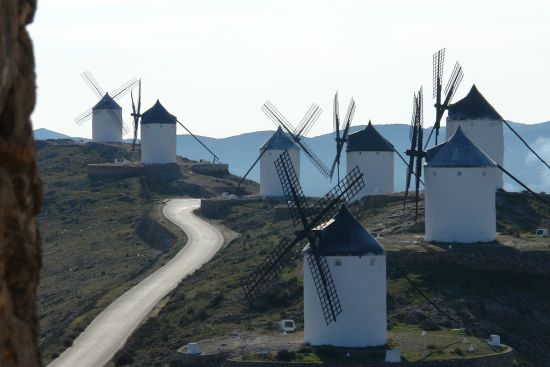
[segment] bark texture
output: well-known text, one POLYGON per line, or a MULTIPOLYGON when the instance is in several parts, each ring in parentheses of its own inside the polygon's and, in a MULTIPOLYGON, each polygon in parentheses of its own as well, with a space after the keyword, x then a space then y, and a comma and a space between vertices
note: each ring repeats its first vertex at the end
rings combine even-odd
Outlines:
POLYGON ((23 366, 39 366, 37 344, 38 327, 36 306, 37 296, 37 287, 41 263, 40 242, 36 218, 40 208, 42 196, 42 186, 36 165, 30 116, 35 104, 35 80, 33 47, 25 27, 32 21, 36 7, 36 0, 0 0, 0 7, 0 367, 23 366))

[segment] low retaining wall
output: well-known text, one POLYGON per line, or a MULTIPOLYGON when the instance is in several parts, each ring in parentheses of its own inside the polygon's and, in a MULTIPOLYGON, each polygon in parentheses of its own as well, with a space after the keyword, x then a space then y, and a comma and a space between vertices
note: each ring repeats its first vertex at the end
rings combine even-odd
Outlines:
POLYGON ((513 349, 510 348, 502 353, 472 358, 463 359, 428 361, 395 363, 377 362, 358 364, 352 364, 326 363, 320 364, 316 363, 284 362, 272 362, 225 360, 224 367, 313 367, 317 367, 321 365, 324 367, 388 367, 393 366, 397 367, 401 366, 422 367, 512 367, 513 363, 512 359, 513 353, 513 349))
POLYGON ((279 205, 272 208, 272 216, 273 220, 290 220, 291 218, 291 214, 289 209, 287 205, 279 205))
POLYGON ((224 176, 229 174, 228 164, 216 163, 198 163, 192 165, 192 170, 198 173, 209 175, 224 176))
POLYGON ((474 249, 470 248, 462 250, 458 249, 458 244, 454 249, 446 251, 432 252, 396 251, 387 251, 387 260, 388 264, 397 266, 402 265, 421 265, 440 264, 444 263, 464 266, 475 269, 482 270, 510 271, 522 273, 542 275, 550 275, 550 251, 520 251, 513 248, 506 247, 498 248, 493 247, 485 249, 480 244, 480 249, 474 249))
POLYGON ((87 164, 88 175, 92 177, 127 177, 145 175, 145 166, 126 166, 120 165, 98 164, 87 164))
POLYGON ((235 199, 224 198, 216 197, 218 198, 206 199, 201 199, 200 213, 208 218, 220 218, 224 217, 226 210, 232 206, 243 202, 247 202, 261 200, 257 197, 246 198, 246 197, 235 199))

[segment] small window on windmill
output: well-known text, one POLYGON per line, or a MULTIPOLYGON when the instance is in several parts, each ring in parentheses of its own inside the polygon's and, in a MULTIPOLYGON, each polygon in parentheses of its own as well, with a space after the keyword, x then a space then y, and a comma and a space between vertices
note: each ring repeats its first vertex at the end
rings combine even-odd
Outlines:
POLYGON ((484 169, 482 172, 483 177, 484 176, 486 176, 486 172, 484 169))
POLYGON ((334 266, 342 266, 342 264, 341 259, 336 259, 334 262, 334 266))
POLYGON ((370 260, 370 265, 373 266, 375 265, 375 260, 376 260, 373 256, 370 260))
POLYGON ((432 175, 435 176, 436 176, 437 172, 434 170, 433 172, 432 170, 432 175))
POLYGON ((376 151, 376 154, 379 155, 381 153, 378 151, 376 151))
POLYGON ((462 171, 457 171, 457 176, 462 176, 462 171))

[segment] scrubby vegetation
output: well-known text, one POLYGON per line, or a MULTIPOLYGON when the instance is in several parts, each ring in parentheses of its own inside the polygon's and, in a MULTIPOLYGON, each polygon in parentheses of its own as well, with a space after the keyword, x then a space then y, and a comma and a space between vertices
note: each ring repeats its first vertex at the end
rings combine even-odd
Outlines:
POLYGON ((171 258, 186 241, 184 233, 161 216, 162 199, 175 194, 193 196, 198 186, 211 197, 226 183, 235 184, 236 178, 214 179, 190 171, 191 161, 179 159, 179 174, 173 170, 164 174, 161 167, 145 177, 137 177, 105 179, 90 178, 87 174, 87 163, 111 162, 115 159, 136 159, 136 154, 130 150, 130 145, 77 144, 69 140, 63 141, 36 141, 38 164, 44 184, 44 203, 39 219, 43 245, 43 266, 39 289, 40 345, 44 364, 54 358, 72 343, 77 336, 99 312, 131 286, 171 258), (169 194, 160 189, 169 189, 169 194))
MULTIPOLYGON (((163 184, 158 175, 107 181, 90 179, 86 174, 85 163, 111 161, 115 158, 131 158, 132 153, 122 146, 65 143, 40 143, 38 153, 39 163, 45 183, 45 205, 40 218, 43 237, 44 263, 40 293, 41 343, 45 363, 67 347, 96 314, 131 285, 168 259, 185 242, 180 231, 171 227, 160 215, 160 199, 187 191, 189 195, 214 195, 235 188, 236 177, 206 177, 191 171, 190 161, 178 161, 181 176, 170 176, 163 184)), ((486 338, 493 333, 501 334, 502 341, 517 348, 516 366, 534 366, 550 364, 548 354, 550 317, 546 313, 550 299, 550 280, 547 276, 522 274, 518 272, 476 269, 463 265, 440 264, 400 266, 388 262, 388 319, 390 334, 389 344, 399 344, 407 360, 447 358, 465 358, 471 355, 465 345, 457 343, 464 338, 486 338), (443 315, 422 297, 409 281, 413 281, 448 317, 443 315), (452 329, 463 328, 463 334, 454 335, 452 329), (428 332, 426 339, 421 336, 421 330, 428 332)), ((243 299, 242 286, 249 273, 284 235, 292 236, 294 229, 289 220, 272 220, 273 207, 282 204, 270 201, 254 201, 233 205, 225 211, 221 222, 242 235, 219 252, 212 261, 183 282, 167 299, 163 308, 140 327, 113 361, 114 365, 153 366, 168 365, 176 360, 176 350, 188 342, 237 333, 273 332, 277 321, 288 318, 296 321, 299 330, 303 325, 301 244, 297 246, 282 274, 258 303, 250 305, 243 299)), ((354 204, 350 209, 372 233, 379 234, 388 251, 446 251, 446 245, 423 243, 418 235, 422 233, 422 214, 416 224, 412 212, 402 212, 402 197, 395 195, 382 198, 369 198, 354 204)), ((523 194, 499 193, 497 199, 499 242, 487 246, 501 247, 510 242, 517 245, 518 251, 544 251, 549 249, 548 241, 535 238, 532 233, 543 220, 550 217, 550 211, 523 194)), ((331 352, 310 349, 304 345, 299 351, 275 349, 271 358, 278 359, 326 360, 331 352)), ((481 343, 475 349, 482 351, 481 343)))
MULTIPOLYGON (((388 263, 388 318, 391 343, 397 343, 407 360, 454 358, 466 358, 473 355, 467 350, 471 344, 462 344, 463 338, 470 338, 477 352, 494 353, 481 339, 486 339, 492 333, 500 334, 504 342, 518 349, 517 366, 539 365, 549 362, 545 356, 550 340, 545 331, 550 318, 544 314, 550 299, 549 277, 541 275, 529 275, 505 271, 476 270, 465 266, 442 264, 401 267, 388 263), (413 281, 449 318, 439 312, 419 294, 406 277, 413 281), (465 328, 461 333, 453 336, 453 329, 465 328), (422 329, 427 332, 426 337, 421 336, 422 329)), ((270 333, 276 330, 275 322, 285 318, 295 319, 299 328, 303 326, 302 275, 301 245, 297 247, 287 266, 259 307, 247 304, 243 297, 241 287, 249 273, 280 239, 283 234, 292 234, 294 230, 288 220, 274 221, 271 216, 275 202, 261 201, 232 206, 222 222, 243 235, 221 251, 213 260, 184 282, 171 295, 166 306, 157 317, 149 320, 131 337, 125 349, 136 357, 133 365, 141 366, 170 363, 177 349, 189 342, 240 332, 270 333), (220 302, 212 302, 220 296, 224 296, 220 302), (197 309, 207 314, 199 317, 197 309)), ((404 246, 396 240, 402 240, 408 226, 414 230, 414 222, 408 222, 410 214, 401 212, 401 201, 393 198, 377 203, 361 201, 349 209, 363 220, 366 227, 372 230, 386 217, 390 227, 376 230, 387 235, 380 240, 392 251, 400 251, 404 246)), ((418 248, 424 251, 441 250, 438 246, 419 243, 412 233, 408 235, 413 238, 405 248, 418 248)), ((319 353, 299 352, 295 358, 319 359, 319 353)), ((274 351, 270 359, 290 358, 287 353, 274 351)), ((527 227, 522 227, 522 236, 529 236, 527 227)), ((530 205, 530 201, 524 200, 522 205, 530 205)))

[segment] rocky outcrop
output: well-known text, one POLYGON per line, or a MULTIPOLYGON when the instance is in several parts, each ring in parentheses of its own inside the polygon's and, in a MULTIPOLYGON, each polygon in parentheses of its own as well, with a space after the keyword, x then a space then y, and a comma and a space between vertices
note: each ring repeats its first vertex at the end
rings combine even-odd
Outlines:
POLYGON ((35 218, 39 211, 42 195, 42 186, 36 165, 30 116, 35 104, 35 81, 33 47, 25 26, 32 21, 36 7, 36 0, 1 0, 0 5, 0 366, 6 367, 19 366, 38 366, 37 337, 38 331, 36 306, 39 271, 41 265, 40 239, 35 218))

